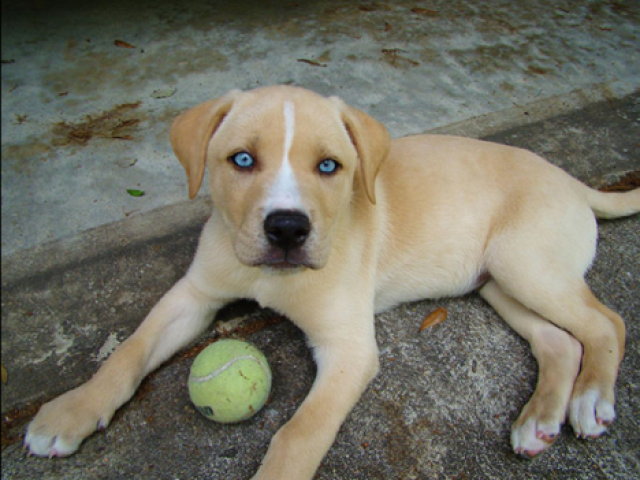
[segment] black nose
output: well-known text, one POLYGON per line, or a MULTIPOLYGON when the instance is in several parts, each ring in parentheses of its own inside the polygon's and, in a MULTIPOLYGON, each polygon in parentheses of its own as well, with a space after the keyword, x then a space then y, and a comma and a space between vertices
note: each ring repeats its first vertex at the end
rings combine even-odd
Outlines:
POLYGON ((308 237, 311 229, 311 225, 308 216, 301 212, 281 210, 273 212, 267 216, 264 222, 264 230, 269 242, 273 245, 286 251, 302 245, 308 237))

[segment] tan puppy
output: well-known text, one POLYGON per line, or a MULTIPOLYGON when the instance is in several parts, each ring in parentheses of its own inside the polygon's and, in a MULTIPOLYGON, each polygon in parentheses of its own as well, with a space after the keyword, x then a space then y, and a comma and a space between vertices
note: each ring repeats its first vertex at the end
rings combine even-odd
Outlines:
POLYGON ((69 456, 94 430, 106 427, 116 410, 133 395, 142 378, 203 331, 219 308, 233 299, 249 297, 288 316, 306 333, 318 364, 318 375, 308 397, 290 421, 276 434, 256 478, 299 480, 312 477, 347 414, 378 370, 378 356, 374 333, 374 313, 405 301, 466 293, 476 289, 531 346, 540 367, 537 389, 513 427, 512 444, 515 451, 532 457, 546 449, 557 436, 567 413, 577 436, 598 437, 614 419, 614 384, 624 351, 625 331, 622 319, 596 299, 582 278, 595 255, 597 228, 595 217, 616 217, 640 212, 640 190, 622 194, 593 191, 529 151, 464 138, 421 135, 390 141, 384 126, 336 98, 324 98, 306 90, 290 87, 270 87, 242 93, 237 91, 195 107, 176 119, 171 131, 172 144, 187 173, 191 198, 198 192, 207 163, 215 210, 204 228, 196 256, 187 274, 164 296, 134 334, 118 348, 89 382, 43 406, 29 427, 25 442, 34 455, 69 456))

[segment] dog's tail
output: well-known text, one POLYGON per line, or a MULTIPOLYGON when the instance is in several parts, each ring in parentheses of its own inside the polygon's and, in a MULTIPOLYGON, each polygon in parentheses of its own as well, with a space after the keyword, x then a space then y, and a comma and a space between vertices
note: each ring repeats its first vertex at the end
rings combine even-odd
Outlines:
POLYGON ((640 213, 640 188, 626 192, 606 192, 595 190, 585 186, 587 201, 598 218, 610 219, 627 216, 640 213))

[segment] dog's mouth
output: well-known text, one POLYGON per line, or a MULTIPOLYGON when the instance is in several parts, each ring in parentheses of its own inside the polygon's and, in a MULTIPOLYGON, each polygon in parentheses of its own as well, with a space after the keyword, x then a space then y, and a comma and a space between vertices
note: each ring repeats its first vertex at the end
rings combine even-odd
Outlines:
POLYGON ((262 265, 270 268, 286 270, 290 269, 303 268, 307 266, 303 264, 298 264, 285 261, 283 262, 268 264, 266 263, 262 265))
POLYGON ((309 268, 314 269, 316 268, 310 260, 302 248, 298 248, 287 251, 275 248, 270 248, 262 258, 255 264, 256 266, 265 267, 271 270, 276 270, 284 272, 302 270, 300 269, 309 268))

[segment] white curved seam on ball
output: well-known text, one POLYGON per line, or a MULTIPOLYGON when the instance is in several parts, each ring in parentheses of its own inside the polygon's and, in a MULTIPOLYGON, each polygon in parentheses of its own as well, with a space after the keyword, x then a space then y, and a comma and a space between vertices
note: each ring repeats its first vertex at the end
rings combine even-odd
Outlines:
POLYGON ((189 380, 198 383, 203 383, 208 381, 214 378, 222 373, 228 369, 234 364, 239 361, 244 360, 249 360, 254 361, 260 364, 266 373, 270 382, 271 380, 271 374, 269 370, 265 364, 259 359, 253 356, 242 356, 233 359, 228 362, 213 372, 207 375, 198 377, 190 376, 189 380))

